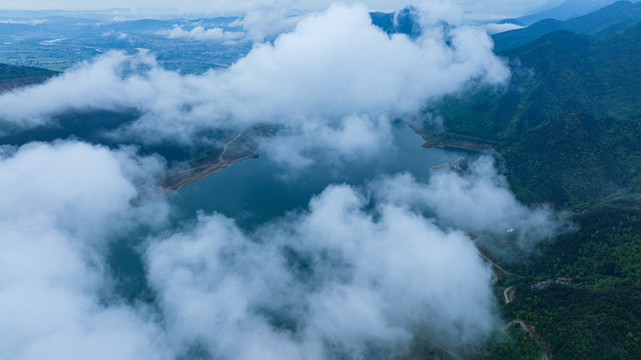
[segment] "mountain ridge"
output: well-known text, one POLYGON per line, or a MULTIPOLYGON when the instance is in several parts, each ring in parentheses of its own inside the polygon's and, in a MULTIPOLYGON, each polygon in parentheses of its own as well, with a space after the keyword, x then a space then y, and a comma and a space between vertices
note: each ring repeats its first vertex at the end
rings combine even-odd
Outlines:
POLYGON ((495 44, 495 51, 501 51, 519 47, 531 42, 544 35, 557 30, 567 30, 579 34, 593 35, 600 38, 606 37, 611 34, 625 29, 627 27, 641 21, 641 3, 634 3, 627 1, 617 1, 617 2, 585 15, 570 19, 566 21, 562 21, 554 19, 545 19, 535 23, 527 27, 495 34, 492 37, 495 44))

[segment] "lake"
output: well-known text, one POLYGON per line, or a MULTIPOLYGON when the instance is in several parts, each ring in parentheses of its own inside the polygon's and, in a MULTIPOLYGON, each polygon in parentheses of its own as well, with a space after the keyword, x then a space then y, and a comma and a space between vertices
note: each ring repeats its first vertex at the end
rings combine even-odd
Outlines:
POLYGON ((451 150, 421 148, 422 138, 404 124, 400 123, 393 127, 394 144, 395 148, 381 158, 373 159, 356 164, 352 163, 341 165, 334 169, 328 170, 327 166, 318 164, 309 167, 291 176, 283 176, 292 172, 278 166, 265 156, 240 162, 229 167, 210 177, 189 185, 170 195, 172 206, 176 211, 176 222, 194 218, 199 210, 206 213, 217 212, 235 219, 242 228, 252 228, 271 219, 284 215, 288 211, 305 208, 312 197, 321 192, 329 185, 335 183, 344 183, 357 186, 363 185, 381 175, 409 172, 419 179, 426 180, 430 177, 430 167, 460 158, 464 153, 451 150))

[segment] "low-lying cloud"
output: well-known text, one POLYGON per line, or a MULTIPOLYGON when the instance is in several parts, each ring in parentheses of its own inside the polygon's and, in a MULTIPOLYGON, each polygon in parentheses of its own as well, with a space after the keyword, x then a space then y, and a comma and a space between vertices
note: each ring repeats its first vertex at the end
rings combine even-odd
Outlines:
POLYGON ((389 358, 395 346, 401 352, 416 331, 428 332, 433 339, 449 346, 475 344, 496 330, 495 306, 491 288, 491 271, 483 262, 472 242, 462 232, 441 230, 429 220, 405 208, 383 202, 377 203, 376 210, 366 210, 368 202, 363 193, 347 185, 333 185, 312 200, 308 210, 266 225, 251 233, 242 232, 231 220, 218 215, 200 217, 196 227, 160 240, 147 251, 152 286, 157 290, 166 312, 164 316, 175 331, 170 337, 188 347, 199 338, 213 358, 248 359, 270 358, 289 359, 325 359, 346 356, 350 358, 389 358), (371 354, 371 344, 378 344, 380 355, 371 354))
POLYGON ((244 37, 244 33, 239 31, 227 31, 221 28, 216 27, 207 29, 201 26, 197 26, 188 31, 183 29, 180 25, 175 25, 172 30, 161 32, 160 34, 166 35, 169 39, 182 39, 202 41, 231 41, 240 39, 244 37))
POLYGON ((138 159, 128 150, 114 151, 81 143, 28 144, 0 160, 0 195, 3 205, 0 210, 0 315, 3 319, 0 328, 3 356, 13 359, 80 359, 85 358, 108 359, 163 358, 155 356, 164 346, 159 337, 159 330, 143 307, 134 309, 117 302, 106 306, 101 299, 100 293, 110 292, 108 270, 102 256, 106 244, 117 236, 126 234, 142 224, 153 225, 163 221, 165 205, 156 206, 148 203, 136 209, 130 204, 142 193, 136 185, 145 178, 152 178, 161 166, 154 158, 138 159))
POLYGON ((404 205, 416 210, 424 212, 436 218, 441 226, 463 230, 479 238, 490 237, 484 241, 484 245, 495 246, 498 240, 503 241, 504 250, 530 252, 539 242, 552 239, 561 233, 572 229, 572 225, 560 214, 556 214, 549 206, 541 205, 532 208, 519 203, 509 189, 508 181, 496 172, 493 157, 484 156, 470 164, 464 177, 451 171, 438 172, 431 177, 429 184, 422 184, 408 173, 380 179, 373 191, 376 196, 398 205, 404 205))
MULTIPOLYGON (((466 175, 445 173, 423 183, 407 175, 389 175, 361 187, 333 183, 299 209, 249 230, 219 213, 202 213, 190 222, 172 224, 173 209, 157 184, 166 169, 163 158, 138 155, 135 147, 108 148, 70 140, 0 148, 0 316, 0 341, 4 354, 14 359, 175 359, 179 358, 276 359, 390 358, 407 353, 414 337, 426 336, 433 345, 454 349, 481 344, 501 329, 490 267, 484 262, 470 236, 493 238, 514 227, 519 247, 553 236, 559 228, 550 210, 532 210, 518 203, 487 157, 473 163, 466 175), (108 253, 122 241, 136 249, 132 257, 142 265, 137 275, 151 297, 130 299, 119 291, 121 284, 108 253)), ((449 28, 430 16, 422 18, 423 36, 414 40, 399 34, 390 36, 373 26, 365 6, 334 5, 328 11, 303 18, 293 31, 269 43, 258 45, 230 69, 185 76, 160 68, 151 54, 110 53, 44 84, 0 95, 0 116, 6 123, 25 128, 51 123, 53 116, 70 110, 137 108, 143 116, 110 136, 149 142, 177 138, 183 145, 198 141, 201 133, 218 129, 242 129, 268 124, 280 133, 262 146, 276 160, 295 167, 330 155, 351 163, 391 145, 391 119, 418 116, 425 102, 461 88, 471 79, 500 84, 509 75, 502 62, 491 53, 492 43, 484 31, 467 27, 449 28)))
MULTIPOLYGON (((304 17, 292 32, 281 35, 273 43, 257 44, 249 54, 227 69, 210 71, 202 75, 183 75, 160 68, 152 55, 147 53, 130 56, 120 53, 110 53, 51 80, 44 85, 24 89, 0 96, 0 118, 23 127, 49 123, 52 115, 74 110, 137 108, 144 114, 136 122, 118 131, 116 137, 136 138, 138 142, 155 142, 166 139, 192 145, 200 134, 212 129, 243 129, 257 125, 269 125, 285 130, 295 146, 288 150, 295 157, 308 147, 329 146, 333 143, 306 135, 308 128, 328 133, 343 133, 345 138, 353 127, 344 125, 352 119, 364 121, 369 125, 361 127, 365 138, 389 139, 389 129, 376 125, 382 116, 392 119, 418 115, 427 102, 461 89, 471 78, 493 83, 504 82, 509 74, 503 63, 492 53, 492 41, 482 29, 464 27, 447 28, 433 16, 423 16, 424 35, 414 40, 402 34, 388 35, 372 24, 367 8, 361 5, 334 5, 326 11, 304 17)), ((359 144, 367 148, 349 150, 376 153, 375 141, 359 144)))
POLYGON ((34 26, 43 24, 47 22, 49 20, 45 19, 0 19, 0 24, 8 24, 27 25, 34 26))
POLYGON ((515 24, 507 23, 499 24, 493 23, 491 23, 484 26, 489 35, 508 31, 521 29, 525 27, 525 26, 515 24))
MULTIPOLYGON (((431 218, 399 201, 407 184, 401 181, 372 182, 376 196, 347 185, 331 185, 311 201, 308 208, 267 223, 252 232, 238 227, 233 220, 217 214, 202 214, 194 224, 166 229, 168 209, 165 200, 148 189, 162 169, 162 162, 152 157, 139 157, 131 149, 111 150, 74 141, 50 145, 36 143, 6 152, 0 162, 0 190, 6 205, 0 214, 1 262, 0 302, 3 313, 3 349, 15 359, 44 357, 81 359, 100 351, 102 358, 139 359, 170 359, 195 353, 232 359, 327 359, 342 356, 353 358, 388 358, 405 353, 414 335, 427 334, 434 343, 451 348, 479 344, 500 328, 491 283, 491 271, 468 236, 460 230, 440 226, 439 218, 431 218), (118 299, 104 251, 114 239, 125 237, 144 227, 148 237, 141 249, 141 258, 147 269, 146 282, 155 294, 153 303, 130 303, 118 299)), ((414 184, 425 192, 438 185, 414 184)))

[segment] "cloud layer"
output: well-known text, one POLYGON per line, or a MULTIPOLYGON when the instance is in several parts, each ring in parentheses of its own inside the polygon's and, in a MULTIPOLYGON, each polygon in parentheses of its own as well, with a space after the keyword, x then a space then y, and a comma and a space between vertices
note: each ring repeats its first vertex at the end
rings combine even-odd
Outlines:
POLYGON ((257 125, 267 125, 278 127, 294 139, 288 153, 299 154, 307 148, 339 146, 341 151, 368 153, 377 150, 376 141, 349 144, 348 149, 344 149, 345 142, 336 143, 313 135, 317 133, 333 133, 340 137, 376 139, 383 144, 389 137, 389 130, 379 125, 381 116, 392 118, 417 115, 428 101, 460 89, 473 78, 496 84, 505 81, 509 74, 502 62, 492 52, 492 42, 483 30, 466 27, 447 28, 434 16, 423 16, 424 36, 414 40, 399 34, 389 36, 371 23, 367 8, 363 6, 333 5, 329 10, 303 18, 292 32, 281 35, 274 42, 256 45, 250 53, 228 69, 210 71, 200 76, 184 76, 159 68, 152 55, 144 53, 132 57, 119 53, 110 53, 44 84, 0 96, 0 118, 21 126, 33 126, 48 122, 51 115, 69 110, 136 108, 144 114, 139 120, 116 135, 148 142, 170 139, 189 145, 202 133, 214 129, 243 129, 257 125), (358 119, 364 126, 351 126, 352 119, 358 119))
POLYGON ((167 37, 171 39, 182 39, 204 41, 230 41, 240 39, 245 35, 241 32, 233 32, 227 31, 221 28, 214 28, 206 29, 201 26, 197 26, 188 31, 183 29, 181 26, 175 25, 174 28, 166 33, 167 37))
POLYGON ((164 345, 159 341, 158 329, 140 309, 132 309, 117 303, 105 306, 99 294, 109 290, 108 273, 101 255, 107 243, 116 236, 125 234, 143 223, 154 223, 161 217, 163 206, 134 208, 129 204, 140 194, 135 184, 142 174, 153 176, 161 166, 153 159, 137 159, 128 151, 112 152, 104 148, 78 143, 61 143, 56 145, 31 144, 0 160, 0 198, 4 199, 0 213, 0 315, 4 319, 0 325, 0 339, 4 356, 14 359, 79 359, 83 358, 112 359, 157 358, 158 352, 164 345))
POLYGON ((202 214, 192 222, 168 227, 169 206, 154 188, 164 166, 158 158, 137 156, 132 149, 111 150, 74 141, 51 144, 34 143, 18 148, 3 148, 0 164, 0 193, 4 205, 0 212, 0 302, 3 351, 14 359, 63 358, 172 359, 183 356, 194 358, 265 359, 389 358, 408 353, 411 340, 419 334, 437 345, 452 349, 480 344, 501 328, 488 265, 484 263, 469 234, 499 236, 506 226, 513 226, 534 242, 555 234, 559 224, 548 210, 531 210, 517 203, 487 158, 471 164, 468 174, 442 173, 424 184, 405 174, 384 177, 361 189, 345 185, 331 185, 310 201, 308 207, 250 230, 241 229, 233 220, 218 214, 202 214), (139 244, 137 255, 146 271, 139 275, 153 294, 151 302, 129 301, 117 290, 119 284, 107 254, 117 239, 139 244))
MULTIPOLYGON (((468 234, 497 238, 508 225, 524 236, 517 245, 550 237, 558 229, 550 211, 530 209, 518 203, 487 158, 472 164, 468 175, 440 174, 424 184, 405 174, 384 177, 362 188, 333 183, 295 212, 248 230, 219 214, 201 214, 187 223, 171 224, 172 208, 156 185, 166 168, 162 158, 138 156, 134 147, 111 148, 74 141, 59 141, 51 144, 33 143, 20 148, 0 147, 0 270, 0 344, 5 354, 14 359, 174 359, 179 358, 274 359, 386 359, 406 353, 414 336, 425 336, 434 344, 452 349, 482 343, 500 328, 491 283, 491 273, 468 234), (136 275, 150 298, 124 296, 111 253, 122 242, 135 249, 129 255, 141 264, 136 275)), ((461 88, 472 79, 501 84, 509 74, 492 52, 490 39, 481 29, 444 27, 437 17, 423 16, 424 35, 414 41, 403 35, 388 35, 372 25, 365 6, 335 5, 325 12, 303 18, 293 31, 270 43, 255 46, 247 56, 227 70, 186 77, 160 68, 150 54, 110 53, 44 84, 0 96, 0 118, 22 128, 50 123, 53 115, 73 110, 136 108, 143 117, 113 135, 148 142, 177 137, 184 145, 198 141, 201 134, 222 128, 240 130, 264 124, 280 130, 279 134, 263 146, 276 160, 300 167, 313 158, 333 156, 352 163, 392 145, 390 119, 417 116, 425 102, 461 88)))
POLYGON ((215 357, 238 359, 276 358, 285 359, 324 359, 345 356, 352 358, 370 358, 371 344, 375 343, 384 353, 408 342, 417 329, 427 332, 435 339, 450 346, 476 343, 492 333, 496 325, 490 270, 482 261, 472 242, 460 232, 444 232, 427 219, 404 208, 380 202, 374 212, 365 210, 367 202, 363 194, 350 186, 338 185, 329 187, 311 202, 307 211, 264 226, 251 234, 243 233, 229 220, 217 215, 201 217, 197 226, 185 232, 173 235, 150 247, 147 253, 152 284, 159 293, 167 312, 165 316, 177 331, 170 337, 192 346, 195 339, 202 339, 207 350, 215 357))
MULTIPOLYGON (((126 8, 135 13, 144 8, 157 9, 174 9, 175 13, 203 13, 217 14, 230 12, 237 13, 244 13, 248 9, 260 7, 270 7, 286 5, 290 11, 303 10, 321 10, 326 8, 335 1, 331 0, 220 0, 213 1, 205 0, 194 0, 178 3, 174 0, 113 0, 107 1, 103 0, 81 3, 71 0, 27 0, 19 3, 7 0, 0 0, 0 8, 7 9, 57 9, 80 10, 126 8)), ((475 18, 500 18, 517 17, 544 6, 559 5, 563 0, 509 0, 488 1, 454 0, 447 2, 454 4, 470 13, 475 18)), ((349 4, 362 3, 373 9, 381 11, 393 11, 408 4, 417 2, 408 0, 391 2, 386 0, 360 0, 356 1, 344 1, 349 4)), ((447 1, 435 0, 422 2, 435 3, 443 3, 447 1)))
POLYGON ((470 164, 465 176, 461 176, 454 172, 442 171, 431 177, 429 184, 422 184, 407 173, 379 180, 373 191, 378 197, 395 204, 408 206, 412 209, 423 212, 436 218, 441 226, 461 229, 483 240, 483 244, 496 251, 497 242, 504 246, 503 252, 530 252, 538 242, 552 239, 560 233, 570 230, 572 226, 550 208, 543 205, 531 208, 519 203, 509 189, 509 185, 504 177, 497 174, 492 156, 484 156, 470 164))
MULTIPOLYGON (((417 331, 448 347, 475 344, 491 335, 497 325, 490 271, 467 236, 458 231, 443 231, 421 213, 383 199, 374 200, 374 208, 365 193, 346 185, 332 185, 311 201, 308 210, 266 224, 251 233, 241 229, 232 220, 216 214, 200 216, 194 225, 162 230, 168 209, 163 199, 150 194, 146 186, 163 167, 156 158, 140 158, 129 150, 115 150, 74 142, 52 144, 33 144, 17 149, 0 160, 0 188, 6 202, 0 217, 1 258, 0 302, 3 313, 3 347, 15 359, 47 357, 71 359, 84 358, 97 351, 105 358, 164 359, 199 351, 231 359, 277 358, 284 359, 328 359, 342 354, 361 359, 373 351, 384 357, 402 351, 417 331), (159 229, 151 232, 143 250, 149 285, 156 294, 157 304, 127 304, 118 298, 105 254, 110 243, 141 228, 159 229)), ((403 182, 394 191, 402 191, 403 182)))

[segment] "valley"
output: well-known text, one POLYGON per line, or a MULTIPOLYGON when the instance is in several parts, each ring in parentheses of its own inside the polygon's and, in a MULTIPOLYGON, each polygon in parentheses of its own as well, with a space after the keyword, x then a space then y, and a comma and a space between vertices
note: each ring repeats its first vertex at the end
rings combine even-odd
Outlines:
MULTIPOLYGON (((155 354, 141 358, 194 359, 434 359, 509 360, 641 359, 641 2, 605 2, 600 9, 569 1, 560 6, 507 21, 524 27, 491 35, 428 17, 422 7, 409 7, 393 13, 344 4, 307 16, 296 13, 274 20, 289 24, 275 32, 257 25, 263 36, 254 36, 251 20, 237 15, 138 19, 54 11, 19 20, 10 12, 0 20, 0 88, 4 118, 0 116, 0 184, 7 204, 0 211, 0 241, 3 245, 0 294, 36 301, 55 291, 65 312, 45 331, 37 321, 6 320, 25 333, 12 340, 14 355, 35 347, 39 330, 55 339, 60 328, 68 338, 91 344, 84 336, 95 330, 92 340, 115 339, 128 326, 133 354, 155 354), (64 75, 80 90, 56 104, 23 91, 64 75), (123 61, 102 65, 94 60, 113 50, 123 52, 123 61), (27 103, 44 110, 29 112, 19 107, 22 98, 27 103), (83 87, 97 78, 110 92, 98 87, 83 87), (64 325, 70 319, 80 319, 70 331, 64 325), (30 292, 11 280, 23 279, 30 292), (139 49, 153 58, 141 61, 139 49), (358 42, 344 33, 355 30, 358 42)), ((6 308, 22 315, 20 307, 7 303, 6 308)))

